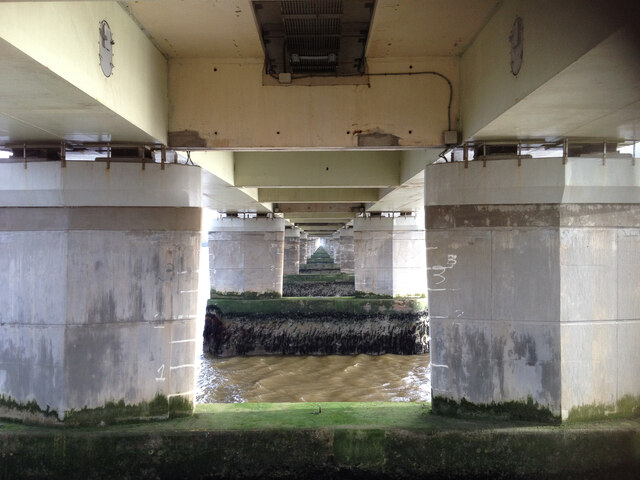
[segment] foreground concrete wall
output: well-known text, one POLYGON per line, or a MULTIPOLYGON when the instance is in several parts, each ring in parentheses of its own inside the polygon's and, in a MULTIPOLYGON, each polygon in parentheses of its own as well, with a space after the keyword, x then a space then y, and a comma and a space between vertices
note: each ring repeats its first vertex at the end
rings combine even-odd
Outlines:
POLYGON ((387 295, 423 295, 426 291, 426 259, 424 249, 425 235, 423 218, 404 216, 395 218, 383 217, 355 218, 354 223, 354 268, 356 291, 387 295))
MULTIPOLYGON (((195 325, 201 209, 188 205, 180 207, 91 207, 52 203, 49 207, 0 207, 0 280, 3 286, 0 296, 0 394, 21 404, 34 400, 42 410, 55 410, 61 419, 70 411, 104 406, 108 400, 132 405, 150 401, 159 393, 167 397, 183 396, 192 402, 194 385, 195 325)), ((48 177, 50 165, 34 163, 20 173, 35 185, 48 177)), ((145 174, 168 183, 171 172, 150 169, 145 174)), ((95 190, 97 196, 104 194, 105 184, 95 179, 86 188, 95 190)), ((115 176, 124 165, 111 163, 111 170, 115 176)), ((46 198, 50 192, 32 192, 33 198, 46 198)), ((7 165, 1 165, 5 179, 12 177, 7 165)), ((199 169, 187 169, 187 177, 199 175, 199 169)), ((184 186, 183 179, 176 176, 176 190, 184 186)), ((172 193, 168 192, 164 202, 171 203, 172 193)), ((129 192, 135 206, 136 192, 129 192)), ((73 177, 73 169, 64 174, 73 177)))
POLYGON ((282 293, 284 250, 284 219, 259 218, 245 219, 226 217, 215 221, 209 234, 211 289, 221 293, 244 292, 264 293, 271 292, 282 293))
POLYGON ((438 165, 427 169, 426 189, 427 253, 432 345, 433 395, 478 403, 521 401, 529 397, 564 418, 580 414, 580 408, 599 405, 612 412, 626 395, 640 397, 640 357, 637 353, 640 342, 640 204, 640 169, 632 166, 630 158, 612 158, 603 167, 601 159, 571 158, 565 166, 560 159, 529 159, 518 168, 516 160, 471 163, 466 170, 462 164, 438 165), (622 198, 635 198, 635 203, 619 203, 622 198), (597 199, 599 203, 583 203, 590 198, 597 199))
POLYGON ((341 258, 340 266, 341 272, 348 274, 354 274, 354 243, 353 228, 347 227, 340 230, 340 260, 341 258))
POLYGON ((295 275, 299 274, 300 256, 300 229, 295 227, 285 229, 284 252, 284 259, 283 274, 287 275, 291 274, 295 275))

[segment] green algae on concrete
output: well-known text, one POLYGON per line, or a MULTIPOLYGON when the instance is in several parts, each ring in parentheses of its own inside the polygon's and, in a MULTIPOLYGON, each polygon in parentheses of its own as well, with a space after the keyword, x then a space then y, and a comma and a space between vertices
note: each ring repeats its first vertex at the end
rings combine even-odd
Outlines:
POLYGON ((298 275, 284 275, 284 284, 301 283, 353 283, 355 279, 354 275, 343 273, 333 273, 331 274, 320 274, 298 275))
POLYGON ((412 403, 380 403, 371 404, 344 403, 260 404, 199 405, 194 416, 161 422, 63 429, 7 424, 0 428, 0 479, 19 478, 406 478, 602 478, 636 479, 640 464, 640 421, 633 420, 557 426, 482 419, 460 419, 429 414, 428 405, 412 403))
POLYGON ((212 298, 207 303, 207 307, 217 307, 225 314, 284 314, 299 315, 341 313, 343 314, 366 315, 380 313, 389 313, 394 314, 422 312, 427 311, 427 304, 425 299, 413 299, 397 298, 393 299, 381 298, 326 297, 284 297, 286 298, 249 300, 225 298, 212 298))
POLYGON ((164 395, 159 393, 150 401, 143 401, 136 404, 127 404, 124 400, 107 402, 102 407, 75 409, 64 412, 63 418, 59 417, 57 412, 48 409, 42 410, 35 401, 31 401, 24 405, 2 396, 0 398, 0 417, 28 424, 34 424, 74 426, 90 426, 129 423, 152 420, 163 420, 191 415, 193 411, 193 402, 185 397, 178 395, 168 398, 164 395))
POLYGON ((640 418, 640 396, 625 395, 615 405, 595 404, 578 406, 571 409, 568 415, 567 422, 582 422, 596 420, 622 418, 634 417, 635 418, 640 418))
POLYGON ((433 399, 432 408, 435 413, 447 416, 473 418, 486 418, 533 421, 543 423, 556 424, 560 423, 560 417, 552 413, 549 409, 534 402, 533 397, 528 397, 526 401, 513 401, 485 404, 478 404, 470 402, 463 398, 460 402, 436 395, 433 399))
POLYGON ((211 288, 210 293, 210 298, 228 298, 249 300, 264 299, 270 299, 281 298, 280 293, 274 291, 262 292, 244 291, 246 292, 221 292, 211 288))

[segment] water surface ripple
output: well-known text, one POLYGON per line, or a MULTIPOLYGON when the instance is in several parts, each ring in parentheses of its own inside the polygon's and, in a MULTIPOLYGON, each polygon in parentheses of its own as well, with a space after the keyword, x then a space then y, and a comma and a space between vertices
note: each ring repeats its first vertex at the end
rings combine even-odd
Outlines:
POLYGON ((217 358, 202 354, 197 384, 196 403, 281 402, 377 401, 431 401, 430 355, 386 355, 374 356, 361 354, 352 356, 335 355, 325 356, 240 356, 228 358, 217 358))

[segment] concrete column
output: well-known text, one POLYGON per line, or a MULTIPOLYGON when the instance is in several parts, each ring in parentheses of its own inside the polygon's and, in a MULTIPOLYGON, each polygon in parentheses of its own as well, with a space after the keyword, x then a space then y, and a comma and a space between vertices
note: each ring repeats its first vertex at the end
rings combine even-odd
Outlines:
POLYGON ((339 266, 341 261, 340 242, 340 232, 338 231, 332 235, 331 240, 331 254, 334 260, 334 263, 339 266))
POLYGON ((307 250, 306 257, 309 258, 316 250, 317 249, 316 244, 317 237, 309 237, 307 240, 307 250))
POLYGON ((470 163, 466 170, 462 163, 433 165, 427 169, 425 186, 433 396, 482 404, 530 399, 564 418, 588 412, 613 411, 640 403, 640 222, 640 166, 633 166, 630 158, 610 155, 603 166, 602 158, 569 158, 565 165, 561 158, 541 159, 506 160, 470 163))
POLYGON ((300 233, 299 258, 299 264, 306 264, 307 256, 307 247, 308 237, 307 233, 303 232, 300 233))
POLYGON ((353 227, 355 289, 362 292, 396 296, 415 295, 424 295, 426 291, 426 261, 424 249, 425 236, 424 221, 422 217, 403 216, 394 218, 383 217, 355 218, 353 227))
POLYGON ((284 262, 283 271, 284 275, 299 275, 300 255, 300 229, 296 227, 285 229, 284 250, 284 262))
POLYGON ((340 259, 341 257, 340 269, 342 273, 350 274, 354 274, 354 236, 352 227, 345 227, 340 230, 340 259))
MULTIPOLYGON (((177 165, 147 165, 143 171, 139 164, 111 163, 108 171, 104 162, 73 162, 62 168, 60 162, 29 163, 27 170, 20 164, 0 164, 0 298, 0 394, 22 405, 33 401, 43 411, 54 410, 58 419, 74 420, 73 410, 96 409, 91 418, 99 422, 105 402, 121 402, 138 407, 113 413, 117 418, 167 414, 167 399, 193 401, 199 251, 200 247, 200 168, 177 165), (149 404, 159 394, 164 400, 149 404)), ((53 420, 56 416, 6 410, 2 405, 3 415, 28 417, 33 421, 53 420)))
POLYGON ((284 250, 284 220, 277 218, 256 218, 244 219, 233 217, 225 217, 214 222, 209 235, 211 289, 221 293, 274 293, 282 295, 284 250))

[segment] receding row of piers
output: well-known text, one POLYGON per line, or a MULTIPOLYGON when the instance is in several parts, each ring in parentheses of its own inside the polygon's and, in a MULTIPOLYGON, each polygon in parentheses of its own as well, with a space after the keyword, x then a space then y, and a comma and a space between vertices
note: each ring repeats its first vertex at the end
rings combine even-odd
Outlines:
MULTIPOLYGON (((438 164, 425 169, 425 214, 359 218, 323 243, 343 272, 354 274, 356 291, 385 296, 416 296, 428 292, 431 327, 433 400, 483 404, 533 401, 560 418, 638 407, 640 394, 640 169, 626 157, 609 157, 605 166, 600 158, 555 158, 438 164)), ((41 163, 0 165, 0 282, 0 386, 3 415, 12 409, 22 416, 34 413, 28 404, 64 420, 83 409, 99 409, 109 402, 123 401, 127 405, 169 405, 172 398, 193 402, 195 344, 201 337, 195 330, 201 221, 200 170, 194 166, 150 164, 144 171, 132 164, 112 163, 109 170, 98 162, 41 163)), ((297 272, 317 246, 311 238, 277 218, 226 218, 217 219, 209 233, 211 288, 219 292, 282 293, 283 276, 297 272)))
MULTIPOLYGON (((211 287, 217 292, 225 294, 251 292, 259 294, 282 294, 283 275, 298 274, 301 266, 321 243, 316 244, 297 228, 285 227, 285 220, 278 218, 249 218, 225 217, 213 222, 209 236, 211 287)), ((426 268, 424 219, 420 216, 407 215, 396 217, 371 217, 355 219, 353 228, 345 227, 329 238, 321 241, 342 273, 354 274, 356 291, 378 295, 395 296, 424 296, 426 292, 426 268)))

